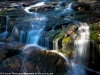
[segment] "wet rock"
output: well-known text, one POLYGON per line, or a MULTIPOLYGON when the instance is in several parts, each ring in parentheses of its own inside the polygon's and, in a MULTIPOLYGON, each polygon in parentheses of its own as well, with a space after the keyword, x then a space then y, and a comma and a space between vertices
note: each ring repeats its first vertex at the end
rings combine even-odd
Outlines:
POLYGON ((91 10, 91 6, 90 5, 83 2, 75 2, 72 6, 73 9, 77 11, 82 11, 82 12, 91 10))
POLYGON ((12 73, 12 70, 8 68, 1 68, 0 71, 2 74, 3 75, 3 73, 12 73))
POLYGON ((30 3, 26 2, 21 2, 21 5, 24 7, 26 7, 30 5, 30 3))
POLYGON ((4 32, 6 29, 6 16, 4 16, 0 15, 0 34, 4 32))
POLYGON ((34 72, 35 73, 39 72, 37 73, 53 73, 54 75, 58 75, 58 71, 59 72, 62 74, 63 74, 68 71, 69 68, 68 65, 64 59, 59 55, 55 53, 49 51, 37 50, 32 50, 28 55, 25 62, 27 63, 25 63, 26 67, 25 67, 28 73, 30 72, 33 73, 34 72))
POLYGON ((6 44, 7 40, 6 38, 6 43, 3 39, 3 42, 0 42, 0 50, 11 49, 20 49, 23 45, 24 47, 24 45, 14 41, 8 41, 8 44, 7 42, 6 44))
POLYGON ((55 8, 54 6, 50 5, 45 5, 43 6, 42 6, 38 7, 40 6, 32 8, 30 10, 32 13, 32 11, 41 12, 53 11, 55 8))
MULTIPOLYGON (((14 57, 9 58, 2 62, 4 65, 3 67, 9 69, 7 70, 11 70, 13 72, 17 73, 21 73, 22 60, 23 59, 18 56, 14 56, 14 57)), ((2 67, 2 69, 3 69, 3 68, 2 67)), ((6 71, 6 73, 7 73, 7 72, 6 71)))
POLYGON ((68 24, 69 25, 71 22, 66 23, 68 22, 60 24, 59 24, 54 27, 54 30, 63 29, 61 28, 66 28, 68 24))
POLYGON ((9 43, 0 42, 0 50, 3 50, 8 48, 9 49, 13 48, 13 46, 9 43))
POLYGON ((48 26, 44 28, 44 31, 51 31, 52 29, 52 27, 48 26))
POLYGON ((91 40, 90 45, 90 49, 89 54, 90 52, 89 57, 89 59, 87 67, 95 71, 100 71, 100 63, 99 65, 100 62, 99 57, 100 59, 100 55, 97 47, 96 46, 95 41, 94 44, 91 40), (98 67, 98 68, 97 69, 97 67, 98 67))
POLYGON ((2 59, 3 60, 16 55, 20 54, 22 52, 20 50, 10 49, 4 49, 6 50, 1 50, 0 53, 0 59, 2 59))

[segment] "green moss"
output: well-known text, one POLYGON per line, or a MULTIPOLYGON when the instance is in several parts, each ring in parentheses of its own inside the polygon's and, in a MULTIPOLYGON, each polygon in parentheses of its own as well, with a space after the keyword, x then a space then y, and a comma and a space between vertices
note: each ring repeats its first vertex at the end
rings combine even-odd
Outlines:
POLYGON ((96 43, 98 41, 97 37, 98 37, 96 33, 96 31, 91 31, 90 34, 90 39, 95 41, 96 43))
POLYGON ((64 36, 64 31, 63 30, 59 30, 59 34, 57 35, 55 39, 59 40, 63 38, 64 36))
POLYGON ((65 37, 62 42, 63 43, 67 43, 70 39, 70 37, 65 37))
POLYGON ((70 55, 72 51, 60 50, 57 51, 63 54, 67 57, 69 57, 69 55, 70 55))
POLYGON ((91 24, 90 27, 90 39, 93 40, 97 43, 98 42, 98 38, 96 37, 98 37, 97 33, 98 29, 98 26, 94 24, 91 24))
POLYGON ((2 10, 4 11, 0 11, 0 15, 6 15, 8 13, 7 10, 2 10))
POLYGON ((64 30, 60 29, 52 32, 48 32, 47 37, 53 38, 51 39, 53 40, 58 40, 63 38, 64 34, 64 30))

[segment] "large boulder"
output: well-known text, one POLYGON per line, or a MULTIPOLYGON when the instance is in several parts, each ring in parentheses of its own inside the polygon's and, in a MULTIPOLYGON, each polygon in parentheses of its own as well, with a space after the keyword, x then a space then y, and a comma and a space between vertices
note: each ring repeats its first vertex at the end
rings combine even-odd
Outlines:
POLYGON ((50 51, 38 50, 30 50, 32 51, 28 51, 27 56, 23 64, 25 66, 22 67, 24 72, 31 73, 53 73, 55 75, 63 75, 68 71, 70 67, 69 66, 67 61, 66 63, 66 61, 63 57, 56 53, 50 51))
MULTIPOLYGON (((12 57, 8 58, 0 63, 0 70, 1 72, 10 73, 8 72, 12 73, 10 72, 17 73, 24 73, 22 72, 27 73, 37 73, 41 74, 46 73, 51 74, 49 73, 56 75, 63 75, 67 73, 70 68, 69 62, 64 59, 66 58, 64 58, 59 54, 55 52, 42 50, 29 50, 24 52, 24 56, 22 57, 20 57, 21 55, 20 56, 16 55, 12 57)), ((23 53, 22 54, 23 56, 23 53)))
POLYGON ((53 6, 49 5, 45 5, 43 6, 35 7, 30 9, 30 11, 43 12, 52 11, 56 8, 53 6))

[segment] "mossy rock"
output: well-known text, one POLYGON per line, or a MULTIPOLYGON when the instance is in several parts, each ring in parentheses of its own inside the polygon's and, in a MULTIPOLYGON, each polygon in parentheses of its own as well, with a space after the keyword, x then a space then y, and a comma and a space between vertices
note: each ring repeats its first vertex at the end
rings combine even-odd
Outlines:
POLYGON ((60 29, 58 30, 47 32, 47 35, 45 35, 49 37, 53 40, 59 40, 63 38, 64 36, 64 30, 60 29))
POLYGON ((27 72, 36 72, 37 74, 37 71, 36 70, 40 70, 40 74, 41 72, 44 73, 42 72, 53 73, 55 75, 59 75, 57 73, 59 72, 64 73, 68 71, 69 67, 69 66, 66 62, 63 57, 62 57, 58 54, 54 52, 49 51, 37 50, 32 50, 28 55, 26 59, 26 66, 27 72), (37 56, 38 56, 37 59, 33 59, 37 56), (34 64, 30 64, 33 63, 35 63, 35 67, 34 64), (39 66, 39 68, 37 69, 37 66, 39 66), (31 59, 31 61, 28 60, 31 59))
POLYGON ((62 42, 63 43, 67 43, 70 39, 70 37, 65 37, 62 42))
POLYGON ((8 14, 7 10, 3 10, 5 11, 0 11, 0 15, 4 15, 8 14))

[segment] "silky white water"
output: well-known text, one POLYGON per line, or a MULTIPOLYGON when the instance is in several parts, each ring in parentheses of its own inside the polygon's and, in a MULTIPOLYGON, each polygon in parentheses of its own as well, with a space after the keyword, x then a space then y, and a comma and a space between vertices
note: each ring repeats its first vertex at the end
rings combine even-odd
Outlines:
MULTIPOLYGON (((33 16, 32 21, 29 20, 31 25, 30 27, 31 29, 30 30, 26 32, 24 31, 20 31, 19 35, 20 35, 19 41, 21 42, 19 43, 23 43, 23 41, 26 45, 23 47, 23 51, 26 53, 28 53, 31 49, 27 50, 29 47, 33 47, 32 48, 33 51, 33 48, 37 47, 35 48, 40 49, 46 50, 45 49, 47 48, 44 48, 38 45, 38 41, 40 37, 41 33, 44 28, 46 24, 47 18, 45 15, 42 15, 38 13, 33 12, 35 13, 29 11, 30 8, 31 10, 31 8, 40 6, 45 5, 45 2, 41 2, 39 3, 38 3, 34 5, 27 7, 24 9, 26 12, 32 16, 33 16)), ((22 68, 22 72, 25 74, 23 75, 28 75, 27 70, 25 66, 25 64, 27 56, 25 56, 23 57, 22 68)))
POLYGON ((90 37, 89 30, 89 26, 85 23, 81 23, 81 25, 78 30, 79 34, 77 38, 74 43, 75 47, 75 62, 79 64, 84 65, 88 63, 88 59, 89 49, 89 35, 90 37))
POLYGON ((78 33, 77 38, 74 43, 75 48, 74 46, 75 52, 75 56, 73 60, 71 61, 72 67, 72 68, 68 73, 68 75, 86 75, 85 68, 83 67, 87 65, 89 61, 88 62, 89 58, 88 60, 89 50, 89 35, 90 37, 89 26, 85 23, 80 23, 80 25, 78 29, 78 33))
POLYGON ((30 8, 41 6, 45 4, 45 2, 42 2, 38 3, 34 5, 28 7, 27 6, 24 10, 30 15, 26 17, 24 21, 29 24, 25 25, 27 24, 24 25, 24 23, 22 26, 18 25, 14 27, 12 33, 15 38, 17 37, 17 40, 21 43, 28 44, 26 45, 32 44, 37 45, 39 38, 41 34, 41 32, 45 26, 46 25, 47 17, 44 15, 42 15, 38 13, 34 12, 30 12, 29 9, 32 9, 30 8))
MULTIPOLYGON (((72 60, 71 63, 72 68, 68 73, 68 75, 86 75, 85 71, 83 67, 84 65, 88 63, 88 59, 89 43, 89 34, 90 36, 89 31, 89 26, 85 23, 80 23, 81 26, 79 27, 79 31, 78 29, 79 34, 77 38, 74 43, 75 47, 75 56, 74 63, 72 60)), ((28 45, 24 48, 26 48, 33 45, 34 46, 38 46, 37 43, 40 36, 41 32, 45 26, 47 19, 45 15, 41 15, 37 13, 30 12, 29 9, 33 8, 31 7, 36 7, 40 6, 45 5, 45 2, 42 2, 38 3, 32 6, 26 7, 24 10, 28 13, 32 15, 34 15, 34 21, 31 21, 31 30, 30 30, 26 32, 22 30, 19 31, 18 28, 14 27, 16 28, 14 29, 17 34, 18 32, 19 38, 20 43, 24 43, 23 42, 28 45), (32 45, 29 45, 30 44, 32 45)), ((24 59, 22 64, 22 70, 23 72, 27 72, 25 68, 24 62, 25 58, 24 59)), ((68 6, 67 10, 72 10, 71 5, 72 7, 72 3, 71 2, 68 6)), ((65 57, 61 55, 66 61, 67 62, 69 62, 66 57, 65 57)), ((56 46, 57 48, 57 45, 56 46)), ((70 63, 69 64, 70 66, 70 63)))

